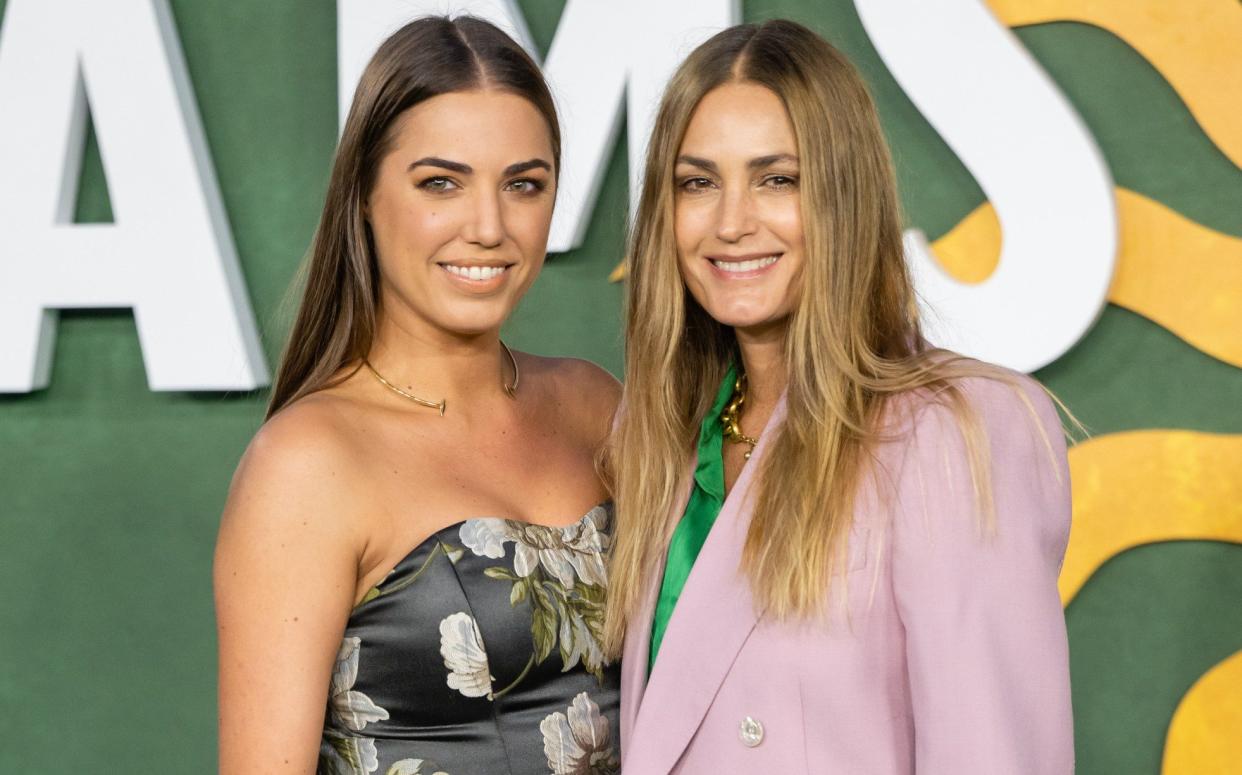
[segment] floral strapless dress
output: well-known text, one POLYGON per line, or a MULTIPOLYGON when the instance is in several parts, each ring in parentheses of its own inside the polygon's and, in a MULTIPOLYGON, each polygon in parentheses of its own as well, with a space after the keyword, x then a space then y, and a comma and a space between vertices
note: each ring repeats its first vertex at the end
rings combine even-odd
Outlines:
POLYGON ((410 552, 351 613, 332 676, 318 768, 324 774, 455 775, 607 774, 619 772, 619 667, 605 662, 600 648, 606 585, 605 561, 613 508, 605 503, 562 529, 493 518, 475 518, 442 529, 410 552))

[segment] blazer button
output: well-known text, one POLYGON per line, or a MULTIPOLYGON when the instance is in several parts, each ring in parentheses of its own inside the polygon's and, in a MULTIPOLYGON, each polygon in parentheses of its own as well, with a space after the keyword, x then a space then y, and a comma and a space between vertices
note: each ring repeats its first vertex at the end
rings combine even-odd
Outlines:
POLYGON ((739 736, 742 743, 748 747, 756 747, 762 742, 764 735, 764 729, 762 724, 757 720, 748 716, 741 722, 739 736))

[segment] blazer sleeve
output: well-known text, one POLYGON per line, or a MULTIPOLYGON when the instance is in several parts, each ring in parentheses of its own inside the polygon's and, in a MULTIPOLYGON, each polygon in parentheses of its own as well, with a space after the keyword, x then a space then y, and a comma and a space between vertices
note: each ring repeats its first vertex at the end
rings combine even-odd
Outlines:
POLYGON ((1069 477, 1061 423, 1047 396, 1025 376, 1021 389, 1035 409, 1035 417, 1014 387, 994 380, 970 379, 960 383, 985 435, 995 509, 995 523, 989 526, 977 506, 964 437, 950 409, 929 402, 916 412, 899 476, 892 537, 892 578, 897 609, 906 634, 906 661, 912 709, 916 775, 1066 775, 1074 769, 1067 635, 1056 582, 1068 539, 1070 512, 1069 477))

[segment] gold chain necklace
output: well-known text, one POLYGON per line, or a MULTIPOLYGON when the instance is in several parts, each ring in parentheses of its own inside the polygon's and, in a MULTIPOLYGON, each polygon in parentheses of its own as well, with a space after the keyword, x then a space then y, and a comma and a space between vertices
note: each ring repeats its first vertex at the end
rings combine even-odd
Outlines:
POLYGON ((723 438, 727 441, 734 443, 745 443, 751 448, 745 452, 744 458, 749 460, 758 442, 758 438, 745 435, 741 430, 740 421, 745 400, 745 376, 738 376, 735 382, 733 393, 729 402, 720 415, 722 426, 723 438))
MULTIPOLYGON (((446 413, 446 398, 437 402, 421 398, 401 389, 384 378, 373 366, 368 359, 363 358, 363 363, 382 385, 397 394, 417 404, 430 408, 437 409, 441 417, 446 413)), ((515 398, 520 378, 519 368, 515 357, 512 352, 501 339, 500 344, 507 354, 514 371, 514 381, 510 384, 503 384, 506 394, 511 398, 515 398)))

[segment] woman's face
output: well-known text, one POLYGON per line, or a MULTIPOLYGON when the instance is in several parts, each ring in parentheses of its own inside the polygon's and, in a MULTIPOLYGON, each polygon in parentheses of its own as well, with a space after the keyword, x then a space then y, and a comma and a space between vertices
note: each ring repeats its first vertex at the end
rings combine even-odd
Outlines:
POLYGON ((458 334, 478 334, 499 328, 536 277, 543 264, 555 196, 554 162, 549 127, 540 112, 525 98, 492 90, 448 93, 426 100, 404 112, 398 119, 392 149, 382 161, 366 204, 366 216, 372 231, 381 281, 381 306, 384 316, 402 326, 429 324, 434 328, 458 334))
POLYGON ((691 118, 675 163, 675 235, 681 276, 694 298, 716 321, 743 331, 758 332, 785 324, 796 300, 796 281, 802 265, 804 241, 800 213, 798 148, 793 128, 780 97, 767 88, 751 83, 728 83, 709 92, 699 103, 691 118))

